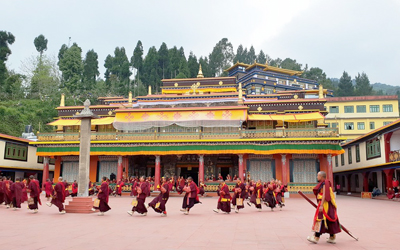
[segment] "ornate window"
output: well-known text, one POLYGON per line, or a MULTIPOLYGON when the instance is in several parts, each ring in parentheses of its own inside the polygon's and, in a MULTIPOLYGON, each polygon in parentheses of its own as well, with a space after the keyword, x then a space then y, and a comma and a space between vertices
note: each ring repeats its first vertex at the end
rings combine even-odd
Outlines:
POLYGON ((5 152, 4 155, 4 159, 13 160, 23 161, 27 161, 28 147, 29 146, 26 146, 14 143, 8 142, 6 142, 5 152))
POLYGON ((366 142, 366 148, 367 156, 367 160, 379 157, 381 156, 380 140, 376 138, 377 139, 373 139, 366 142))

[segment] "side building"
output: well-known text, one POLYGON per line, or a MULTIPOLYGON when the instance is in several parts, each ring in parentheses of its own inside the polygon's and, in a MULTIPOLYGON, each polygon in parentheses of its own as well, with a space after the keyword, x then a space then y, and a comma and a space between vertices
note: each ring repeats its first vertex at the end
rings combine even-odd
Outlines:
POLYGON ((4 134, 0 134, 0 152, 2 153, 2 157, 0 157, 0 176, 3 177, 3 176, 10 177, 14 180, 17 178, 27 178, 31 175, 34 175, 42 184, 43 176, 43 172, 44 166, 48 171, 48 175, 44 178, 53 178, 53 174, 55 162, 54 158, 51 159, 49 158, 45 160, 42 156, 37 156, 37 147, 34 145, 30 145, 31 140, 25 139, 4 134))
POLYGON ((392 178, 397 178, 400 174, 400 120, 397 120, 392 123, 372 131, 347 143, 342 145, 345 153, 334 157, 333 162, 333 170, 335 183, 340 183, 342 191, 349 192, 366 192, 371 191, 375 187, 379 188, 383 193, 392 187, 392 178))
POLYGON ((326 118, 327 127, 338 128, 340 135, 344 137, 349 141, 372 131, 383 126, 387 125, 396 120, 399 119, 398 96, 396 95, 391 95, 387 96, 361 96, 339 97, 335 97, 327 98, 326 108, 329 113, 326 118))

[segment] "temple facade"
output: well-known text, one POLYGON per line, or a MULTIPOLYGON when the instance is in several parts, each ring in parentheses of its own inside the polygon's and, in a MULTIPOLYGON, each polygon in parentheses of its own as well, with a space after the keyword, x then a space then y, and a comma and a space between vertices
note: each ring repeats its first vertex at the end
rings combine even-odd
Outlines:
MULTIPOLYGON (((243 180, 260 179, 266 182, 273 178, 281 180, 293 191, 299 189, 307 192, 316 182, 316 173, 320 170, 327 171, 329 179, 333 179, 332 166, 332 157, 344 152, 339 143, 345 139, 338 136, 337 128, 328 128, 324 121, 327 112, 324 106, 329 92, 313 81, 299 78, 299 72, 273 67, 273 72, 269 66, 255 63, 247 66, 248 70, 259 70, 268 74, 268 79, 263 79, 258 92, 258 83, 245 80, 241 74, 243 64, 238 63, 229 69, 229 77, 204 78, 200 68, 198 78, 176 79, 164 79, 161 93, 152 94, 150 87, 148 95, 133 97, 129 92, 129 98, 119 97, 109 97, 99 98, 100 104, 90 106, 91 111, 101 118, 92 120, 90 178, 92 182, 98 182, 102 176, 117 179, 142 175, 155 177, 155 185, 159 183, 161 176, 192 176, 196 181, 206 181, 219 174, 223 176, 237 176, 243 180), (289 79, 289 86, 272 78, 271 74, 289 79), (271 91, 262 90, 263 83, 274 86, 271 91), (305 87, 294 88, 293 82, 309 84, 305 87)), ((38 142, 31 142, 37 146, 37 156, 55 159, 54 177, 62 176, 69 182, 78 178, 79 132, 80 121, 72 117, 82 110, 84 106, 65 106, 63 95, 56 120, 50 124, 56 129, 51 133, 38 133, 38 142)))

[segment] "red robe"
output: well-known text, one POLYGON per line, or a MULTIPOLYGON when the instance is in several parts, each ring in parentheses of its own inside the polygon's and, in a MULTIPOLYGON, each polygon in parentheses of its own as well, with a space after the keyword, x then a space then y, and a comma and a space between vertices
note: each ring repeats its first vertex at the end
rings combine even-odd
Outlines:
POLYGON ((137 205, 132 207, 132 211, 135 212, 135 211, 141 214, 147 213, 147 210, 145 204, 145 200, 148 195, 147 195, 149 192, 149 185, 146 180, 145 182, 140 182, 138 185, 137 190, 138 188, 137 194, 138 192, 137 201, 137 205), (139 191, 140 189, 140 193, 139 191))
POLYGON ((126 184, 122 181, 119 181, 117 184, 116 189, 116 193, 121 196, 122 194, 122 187, 126 186, 124 185, 126 184))
POLYGON ((72 185, 72 192, 71 196, 76 196, 78 192, 78 184, 74 182, 72 185))
POLYGON ((260 209, 261 207, 261 201, 263 194, 263 185, 261 184, 257 184, 254 186, 254 190, 251 197, 250 202, 254 204, 255 204, 256 208, 260 209), (257 199, 260 199, 260 204, 257 204, 257 199))
POLYGON ((12 184, 11 185, 10 189, 12 196, 12 202, 13 206, 17 208, 21 208, 22 198, 22 191, 25 185, 19 181, 12 184))
POLYGON ((100 211, 101 212, 106 212, 111 209, 108 204, 109 198, 109 184, 105 181, 103 181, 100 188, 101 192, 99 190, 98 197, 99 201, 100 199, 100 203, 98 208, 100 211))
POLYGON ((63 211, 64 209, 63 202, 64 204, 65 198, 65 193, 66 195, 64 182, 59 182, 55 185, 54 189, 53 198, 51 202, 53 204, 59 208, 59 212, 63 211))
POLYGON ((49 197, 50 197, 53 192, 53 189, 52 182, 48 181, 47 180, 44 184, 45 191, 47 199, 49 197))
POLYGON ((222 210, 223 212, 230 213, 231 211, 230 203, 231 199, 228 186, 224 183, 223 185, 217 192, 219 196, 219 198, 217 208, 222 210))

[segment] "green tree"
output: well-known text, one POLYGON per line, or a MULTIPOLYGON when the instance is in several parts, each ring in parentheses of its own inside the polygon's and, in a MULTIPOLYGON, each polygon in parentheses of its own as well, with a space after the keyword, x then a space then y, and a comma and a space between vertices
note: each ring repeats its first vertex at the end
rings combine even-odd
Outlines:
POLYGON ((211 77, 212 75, 211 70, 209 65, 209 61, 207 57, 200 57, 199 60, 199 64, 201 64, 202 68, 202 70, 204 77, 211 77))
POLYGON ((47 50, 47 45, 48 41, 42 34, 40 35, 34 39, 34 44, 36 48, 36 49, 40 54, 40 59, 42 56, 43 52, 47 50))
POLYGON ((142 71, 143 59, 143 46, 141 41, 139 40, 134 50, 133 55, 131 58, 131 63, 132 65, 137 71, 136 77, 139 77, 140 72, 142 71))
POLYGON ((342 76, 339 81, 337 93, 337 96, 354 96, 354 87, 352 82, 351 75, 350 77, 346 71, 344 71, 342 76))
POLYGON ((365 96, 372 95, 373 91, 373 87, 371 85, 368 77, 365 72, 360 73, 362 74, 358 73, 358 74, 355 78, 356 85, 355 86, 355 94, 359 96, 365 96))
POLYGON ((230 65, 232 65, 232 61, 234 57, 233 48, 232 44, 229 42, 227 38, 223 38, 216 44, 209 56, 209 62, 210 68, 212 72, 212 76, 219 76, 226 75, 225 69, 229 68, 230 65))
POLYGON ((257 57, 257 62, 263 64, 265 64, 267 62, 267 58, 263 51, 264 50, 260 50, 260 52, 257 57))
POLYGON ((9 71, 8 74, 8 78, 5 80, 4 91, 1 92, 0 98, 3 99, 10 99, 14 100, 23 98, 24 96, 23 82, 25 78, 26 77, 22 75, 14 72, 15 71, 9 71))
POLYGON ((143 64, 143 70, 142 77, 141 78, 142 82, 146 83, 151 86, 155 94, 158 90, 158 88, 161 82, 160 81, 160 77, 157 72, 158 72, 158 64, 159 66, 158 53, 156 47, 152 46, 153 47, 150 47, 146 56, 144 59, 143 64))
POLYGON ((83 62, 83 81, 84 89, 88 90, 92 90, 96 84, 96 79, 99 75, 98 58, 98 54, 92 49, 87 52, 85 58, 83 62))
POLYGON ((247 63, 249 64, 253 64, 255 62, 257 57, 256 58, 255 50, 253 46, 251 46, 248 53, 247 54, 247 63))
POLYGON ((240 44, 237 49, 236 54, 233 60, 233 63, 242 62, 242 64, 245 60, 244 56, 243 53, 244 55, 244 50, 242 44, 240 44))
POLYGON ((301 69, 302 65, 298 63, 297 63, 295 59, 287 58, 283 60, 280 65, 281 68, 292 70, 301 71, 301 69))
POLYGON ((193 78, 197 77, 198 72, 199 68, 199 64, 197 60, 197 57, 192 53, 194 52, 190 52, 188 59, 188 63, 187 64, 189 72, 189 78, 193 78))
POLYGON ((108 55, 106 58, 104 65, 106 69, 105 75, 106 81, 106 85, 110 87, 115 95, 127 95, 130 85, 130 81, 129 77, 131 76, 130 65, 131 65, 126 54, 124 47, 116 47, 114 51, 114 56, 108 55))
POLYGON ((274 59, 272 59, 269 63, 269 65, 276 67, 280 67, 282 63, 282 59, 278 58, 274 59))
POLYGON ((60 86, 60 80, 59 71, 57 67, 55 59, 49 58, 44 55, 41 57, 33 57, 27 60, 24 64, 24 70, 27 80, 28 84, 27 93, 29 98, 39 98, 39 99, 55 97, 58 94, 60 86))
POLYGON ((179 73, 179 69, 181 57, 179 52, 176 46, 172 47, 174 48, 169 49, 168 53, 169 61, 169 69, 168 69, 170 76, 170 78, 174 78, 179 73))
POLYGON ((169 74, 165 74, 168 72, 169 56, 168 48, 166 44, 166 43, 163 42, 158 51, 158 66, 159 70, 158 75, 162 77, 163 79, 169 74))
POLYGON ((8 57, 11 53, 9 46, 14 43, 15 39, 14 35, 12 33, 5 31, 0 31, 0 91, 2 91, 2 89, 8 76, 6 65, 6 60, 7 62, 8 57))
POLYGON ((82 50, 78 45, 74 43, 74 44, 64 52, 62 58, 59 62, 59 67, 62 74, 63 79, 64 83, 64 87, 72 94, 76 94, 80 91, 83 90, 81 82, 82 78, 83 69, 82 54, 81 56, 82 50))

